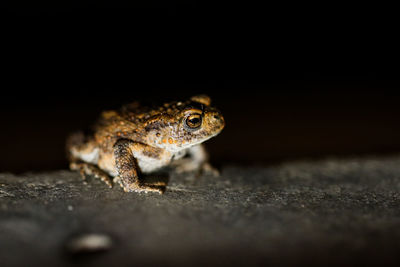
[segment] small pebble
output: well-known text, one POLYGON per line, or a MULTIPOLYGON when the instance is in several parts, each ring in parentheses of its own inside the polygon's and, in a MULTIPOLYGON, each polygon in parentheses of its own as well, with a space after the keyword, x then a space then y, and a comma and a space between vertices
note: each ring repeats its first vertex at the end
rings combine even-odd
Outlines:
POLYGON ((112 247, 112 240, 109 236, 102 234, 95 234, 91 233, 93 234, 87 234, 81 235, 72 239, 68 242, 66 247, 68 251, 75 254, 88 253, 103 251, 108 250, 112 247))

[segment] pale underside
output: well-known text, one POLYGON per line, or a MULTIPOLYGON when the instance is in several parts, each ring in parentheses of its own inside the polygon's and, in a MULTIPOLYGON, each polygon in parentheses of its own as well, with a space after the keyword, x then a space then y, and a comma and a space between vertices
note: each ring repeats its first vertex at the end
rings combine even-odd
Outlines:
MULTIPOLYGON (((158 158, 151 157, 136 153, 132 151, 133 155, 137 161, 139 169, 143 173, 151 173, 169 165, 173 165, 185 156, 189 154, 191 158, 187 161, 181 161, 187 166, 180 166, 184 169, 194 169, 206 161, 206 153, 203 146, 200 144, 174 152, 163 151, 165 153, 160 154, 158 158)), ((90 149, 78 150, 71 149, 72 155, 84 162, 96 165, 101 169, 113 177, 117 177, 118 173, 115 164, 115 159, 113 153, 102 153, 98 147, 94 147, 90 149)))

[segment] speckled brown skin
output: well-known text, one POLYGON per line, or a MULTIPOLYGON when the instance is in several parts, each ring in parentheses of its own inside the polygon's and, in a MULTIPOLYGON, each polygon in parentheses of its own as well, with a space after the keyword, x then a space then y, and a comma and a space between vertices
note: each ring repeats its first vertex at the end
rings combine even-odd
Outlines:
POLYGON ((193 96, 189 101, 167 103, 162 106, 154 108, 142 107, 136 102, 124 106, 118 111, 107 111, 103 112, 94 127, 94 133, 86 136, 81 133, 74 134, 67 140, 67 148, 71 169, 80 171, 83 177, 88 174, 92 174, 100 178, 111 187, 112 185, 109 175, 115 177, 114 182, 118 182, 126 192, 147 192, 152 191, 161 193, 165 191, 166 184, 161 182, 156 184, 149 184, 140 179, 140 173, 149 173, 166 166, 174 166, 180 171, 190 171, 208 168, 206 153, 201 143, 221 132, 225 124, 222 114, 216 109, 210 106, 211 101, 209 97, 204 95, 193 96))

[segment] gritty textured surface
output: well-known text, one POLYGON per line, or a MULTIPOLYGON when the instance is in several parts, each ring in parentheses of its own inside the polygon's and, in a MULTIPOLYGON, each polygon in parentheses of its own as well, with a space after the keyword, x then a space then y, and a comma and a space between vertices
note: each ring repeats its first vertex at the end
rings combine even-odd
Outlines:
POLYGON ((290 163, 269 167, 249 167, 223 166, 221 177, 203 176, 197 179, 189 175, 170 174, 169 185, 164 195, 150 194, 125 193, 118 187, 109 190, 100 180, 90 180, 84 186, 78 174, 67 171, 19 175, 0 174, 0 266, 65 266, 74 265, 111 266, 117 263, 121 266, 193 266, 242 265, 253 266, 262 264, 285 265, 317 265, 400 264, 400 157, 383 159, 335 160, 290 163))

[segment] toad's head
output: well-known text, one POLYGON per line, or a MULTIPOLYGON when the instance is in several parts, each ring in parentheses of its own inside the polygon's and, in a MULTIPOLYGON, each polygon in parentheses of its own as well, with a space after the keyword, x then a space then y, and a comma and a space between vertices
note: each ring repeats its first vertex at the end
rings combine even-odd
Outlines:
POLYGON ((220 111, 210 105, 212 100, 207 96, 203 95, 198 95, 185 102, 176 102, 164 104, 157 117, 152 119, 152 122, 148 124, 147 129, 151 132, 150 136, 156 146, 163 148, 169 151, 175 152, 201 143, 215 136, 221 132, 225 125, 224 119, 220 111))

